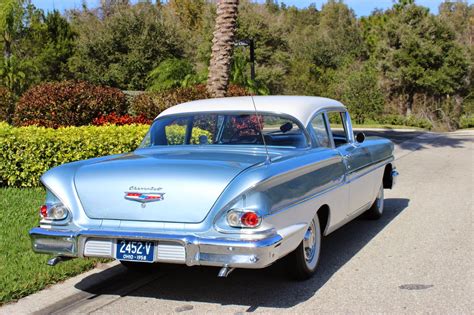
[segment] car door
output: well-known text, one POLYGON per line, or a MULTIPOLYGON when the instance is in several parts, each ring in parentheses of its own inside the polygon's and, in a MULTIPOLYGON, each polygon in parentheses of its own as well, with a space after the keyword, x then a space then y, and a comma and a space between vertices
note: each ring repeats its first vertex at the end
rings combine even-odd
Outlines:
POLYGON ((364 146, 355 141, 352 132, 350 122, 350 118, 347 112, 343 111, 327 111, 326 116, 330 129, 330 134, 333 140, 335 148, 342 156, 346 165, 347 172, 346 183, 349 188, 349 204, 345 214, 349 216, 355 213, 363 210, 369 206, 373 196, 373 184, 371 174, 366 174, 367 168, 371 163, 371 156, 369 150, 364 146))
MULTIPOLYGON (((313 117, 308 127, 312 140, 314 150, 320 150, 320 148, 325 148, 332 151, 337 152, 334 146, 330 132, 329 125, 324 112, 320 112, 313 117)), ((330 224, 334 226, 344 221, 347 215, 346 210, 349 205, 349 190, 348 185, 343 184, 337 188, 337 198, 333 198, 331 201, 331 220, 330 224)), ((319 180, 315 178, 314 180, 319 180)))

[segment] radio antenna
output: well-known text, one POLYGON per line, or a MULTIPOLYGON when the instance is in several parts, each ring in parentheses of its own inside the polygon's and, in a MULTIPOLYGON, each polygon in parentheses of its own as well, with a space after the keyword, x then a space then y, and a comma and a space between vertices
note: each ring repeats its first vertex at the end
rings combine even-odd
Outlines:
POLYGON ((262 121, 263 120, 262 116, 258 114, 258 113, 254 99, 252 95, 250 95, 253 105, 257 119, 257 123, 258 123, 264 146, 266 154, 266 159, 265 164, 269 164, 271 163, 271 159, 269 154, 265 139, 263 132, 263 128, 262 121))

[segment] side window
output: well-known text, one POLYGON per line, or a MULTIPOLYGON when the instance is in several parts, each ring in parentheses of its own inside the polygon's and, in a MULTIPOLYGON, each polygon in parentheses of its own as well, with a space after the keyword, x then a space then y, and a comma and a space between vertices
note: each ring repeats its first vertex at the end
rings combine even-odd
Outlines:
POLYGON ((330 140, 327 127, 326 124, 323 114, 321 113, 314 117, 311 123, 315 136, 318 146, 323 147, 331 147, 330 140))
POLYGON ((349 143, 348 139, 345 120, 345 116, 344 112, 334 111, 332 112, 328 112, 328 117, 330 124, 330 128, 333 136, 334 142, 336 147, 349 143))

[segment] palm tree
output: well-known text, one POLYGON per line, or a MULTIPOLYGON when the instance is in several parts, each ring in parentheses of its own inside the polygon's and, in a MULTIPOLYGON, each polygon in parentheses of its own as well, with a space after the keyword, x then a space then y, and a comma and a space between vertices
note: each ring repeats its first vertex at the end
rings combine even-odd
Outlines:
POLYGON ((214 97, 221 97, 225 96, 229 82, 231 60, 233 51, 236 26, 236 22, 238 11, 239 0, 219 0, 217 4, 217 14, 215 28, 213 35, 213 41, 207 86, 208 92, 214 97))

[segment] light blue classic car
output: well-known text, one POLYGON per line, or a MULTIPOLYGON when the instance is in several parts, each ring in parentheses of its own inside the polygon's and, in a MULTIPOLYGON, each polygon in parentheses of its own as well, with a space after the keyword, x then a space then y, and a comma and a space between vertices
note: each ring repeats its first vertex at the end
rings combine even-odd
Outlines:
POLYGON ((289 269, 298 280, 310 277, 317 269, 322 238, 364 212, 367 217, 377 220, 383 213, 384 190, 394 186, 397 173, 394 166, 393 143, 383 138, 367 138, 361 133, 354 135, 349 114, 340 102, 326 98, 294 96, 259 96, 201 100, 182 104, 167 109, 156 118, 140 147, 135 152, 69 163, 52 169, 43 175, 41 180, 47 191, 45 203, 40 210, 41 217, 40 226, 29 230, 34 252, 55 255, 48 263, 54 265, 60 261, 71 258, 102 257, 118 259, 128 268, 141 268, 146 263, 168 263, 219 266, 218 276, 226 276, 235 268, 263 268, 284 257, 289 261, 289 269))

